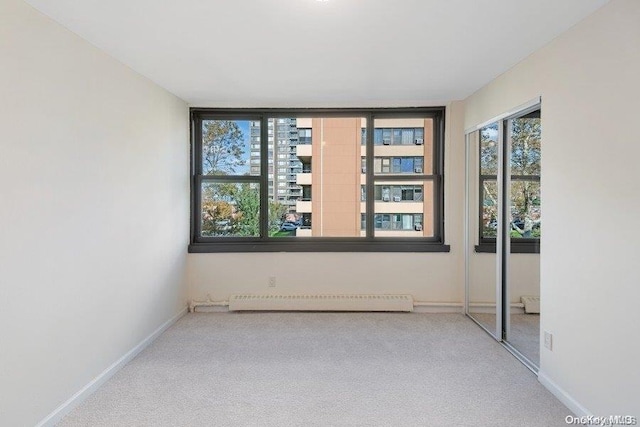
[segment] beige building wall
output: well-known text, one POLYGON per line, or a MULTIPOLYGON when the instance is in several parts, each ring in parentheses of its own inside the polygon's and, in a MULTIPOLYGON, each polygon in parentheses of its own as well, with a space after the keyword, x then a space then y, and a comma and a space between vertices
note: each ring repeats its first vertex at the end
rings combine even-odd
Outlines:
POLYGON ((312 235, 327 237, 352 237, 360 235, 360 142, 361 118, 313 118, 312 126, 312 235))
MULTIPOLYGON (((366 126, 366 119, 356 118, 336 118, 298 119, 298 128, 312 127, 312 145, 302 145, 298 147, 298 157, 311 160, 312 174, 299 174, 298 183, 310 183, 312 187, 312 202, 298 203, 298 213, 312 213, 312 236, 321 237, 353 237, 366 235, 361 229, 360 214, 366 212, 366 204, 360 200, 360 185, 366 185, 366 175, 361 172, 361 158, 366 156, 366 149, 361 143, 361 132, 366 126)), ((396 185, 413 184, 423 186, 423 203, 375 201, 375 213, 386 214, 423 213, 423 230, 376 230, 375 235, 381 237, 430 237, 434 235, 434 224, 433 183, 429 181, 380 181, 375 185, 396 185)), ((423 157, 423 174, 432 174, 433 119, 376 119, 375 124, 376 128, 424 128, 424 145, 377 145, 374 149, 374 155, 380 157, 423 157)), ((310 234, 297 232, 298 236, 310 234)))

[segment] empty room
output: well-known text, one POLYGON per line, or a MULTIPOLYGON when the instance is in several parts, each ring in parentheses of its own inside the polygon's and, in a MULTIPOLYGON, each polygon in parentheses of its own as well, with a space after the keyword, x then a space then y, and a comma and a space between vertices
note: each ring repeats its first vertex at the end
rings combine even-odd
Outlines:
POLYGON ((637 425, 640 414, 640 275, 636 269, 640 259, 640 187, 635 176, 640 151, 636 109, 640 94, 640 0, 459 0, 371 0, 124 1, 0 0, 0 426, 477 426, 637 425))

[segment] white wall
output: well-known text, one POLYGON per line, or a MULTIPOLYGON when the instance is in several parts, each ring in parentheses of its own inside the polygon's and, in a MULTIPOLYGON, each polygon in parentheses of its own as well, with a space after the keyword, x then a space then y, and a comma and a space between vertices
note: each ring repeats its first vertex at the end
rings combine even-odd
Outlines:
POLYGON ((637 329, 640 322, 640 290, 637 267, 639 256, 640 227, 635 225, 640 215, 640 189, 637 175, 640 146, 637 129, 640 93, 640 2, 633 0, 614 0, 601 9, 466 100, 465 129, 482 122, 540 95, 542 99, 543 144, 542 149, 542 196, 544 207, 544 234, 542 239, 541 278, 542 329, 553 332, 554 350, 541 349, 541 375, 567 394, 586 411, 599 415, 622 414, 640 415, 640 367, 640 334, 637 329))
POLYGON ((357 293, 393 293, 412 294, 417 301, 462 303, 464 297, 463 238, 464 146, 462 117, 463 105, 456 101, 447 107, 445 139, 445 238, 451 249, 451 253, 308 253, 190 254, 188 262, 190 297, 197 299, 205 299, 208 293, 215 300, 225 300, 233 293, 287 294, 322 293, 352 294, 357 293), (278 285, 274 288, 268 288, 268 276, 276 276, 278 285))
POLYGON ((184 307, 186 300, 185 262, 188 239, 188 115, 186 104, 18 0, 1 0, 0 13, 0 426, 28 426, 36 424, 184 307))

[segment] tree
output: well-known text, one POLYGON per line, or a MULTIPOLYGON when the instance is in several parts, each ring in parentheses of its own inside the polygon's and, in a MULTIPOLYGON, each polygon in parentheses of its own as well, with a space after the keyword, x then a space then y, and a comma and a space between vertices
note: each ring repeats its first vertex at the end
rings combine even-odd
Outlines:
POLYGON ((273 235, 279 231, 283 219, 286 214, 287 210, 286 206, 276 201, 269 201, 269 235, 273 235))
POLYGON ((540 118, 522 118, 512 120, 511 143, 512 141, 511 152, 511 171, 513 175, 540 175, 541 126, 540 118))
POLYGON ((531 207, 540 205, 539 193, 540 185, 538 181, 518 180, 516 175, 539 176, 541 168, 541 125, 540 118, 519 118, 512 121, 511 139, 512 143, 511 150, 511 172, 513 177, 511 192, 511 202, 516 211, 511 213, 521 218, 531 217, 531 207))
POLYGON ((227 175, 236 173, 236 167, 243 166, 246 162, 242 158, 245 153, 244 148, 244 134, 236 122, 227 120, 208 120, 203 122, 202 143, 203 171, 205 175, 227 175))
POLYGON ((252 184, 246 183, 236 185, 233 193, 233 197, 235 201, 235 211, 232 229, 234 235, 241 236, 260 236, 260 230, 259 218, 260 208, 260 204, 258 188, 252 184))
POLYGON ((202 234, 206 236, 216 236, 228 234, 231 228, 233 209, 231 205, 227 202, 221 201, 214 201, 210 199, 202 202, 202 234))
MULTIPOLYGON (((257 184, 247 183, 215 183, 203 188, 202 217, 202 234, 212 236, 229 235, 245 237, 256 237, 260 235, 260 196, 257 184)), ((270 236, 279 230, 282 219, 286 213, 286 207, 276 201, 269 201, 269 219, 268 226, 270 236)))
MULTIPOLYGON (((539 181, 530 177, 539 177, 540 171, 541 125, 539 118, 525 117, 509 121, 511 125, 510 133, 511 151, 510 165, 512 178, 510 192, 511 214, 519 218, 535 216, 534 220, 539 219, 539 210, 533 209, 535 215, 532 215, 532 207, 539 206, 540 202, 539 194, 540 188, 539 181), (529 179, 517 178, 528 175, 529 179)), ((494 124, 483 129, 480 134, 481 147, 480 154, 481 175, 497 176, 498 162, 498 147, 496 142, 498 135, 498 125, 494 124)), ((495 178, 489 178, 482 181, 482 193, 483 237, 495 237, 496 233, 495 225, 497 218, 498 198, 495 178)))

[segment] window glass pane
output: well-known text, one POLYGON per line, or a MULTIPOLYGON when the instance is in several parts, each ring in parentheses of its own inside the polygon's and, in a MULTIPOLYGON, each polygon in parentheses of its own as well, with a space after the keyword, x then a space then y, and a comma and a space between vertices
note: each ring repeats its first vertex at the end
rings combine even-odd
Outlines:
POLYGON ((540 175, 541 145, 541 133, 540 110, 520 118, 510 120, 511 160, 511 175, 540 175))
POLYGON ((392 201, 396 202, 400 202, 402 199, 402 191, 401 187, 396 185, 391 187, 391 197, 392 201))
POLYGON ((433 120, 422 118, 399 118, 378 118, 374 120, 375 132, 380 132, 380 138, 385 141, 389 138, 390 144, 377 143, 373 150, 375 157, 393 159, 389 173, 407 173, 431 174, 433 162, 433 120), (414 171, 417 167, 423 169, 418 172, 414 171))
POLYGON ((390 171, 390 159, 388 158, 382 158, 382 173, 389 173, 390 171))
POLYGON ((497 175, 498 171, 498 123, 493 123, 481 129, 479 133, 480 135, 480 166, 482 175, 497 175))
POLYGON ((391 172, 394 173, 401 173, 402 171, 402 165, 403 159, 398 157, 394 157, 393 159, 392 157, 392 167, 391 172))
POLYGON ((392 144, 397 145, 401 145, 403 142, 403 140, 402 136, 403 130, 401 129, 394 129, 392 130, 393 136, 392 144))
POLYGON ((389 145, 391 142, 391 129, 383 129, 382 132, 383 145, 389 145))
MULTIPOLYGON (((269 117, 269 111, 236 114, 232 111, 212 110, 195 112, 194 116, 200 125, 195 129, 192 145, 200 164, 191 165, 201 186, 193 190, 192 197, 199 202, 191 217, 198 234, 192 235, 191 243, 213 251, 224 250, 224 245, 210 244, 214 238, 262 238, 258 244, 248 240, 243 244, 229 246, 229 250, 254 250, 278 237, 292 241, 301 236, 318 237, 365 237, 367 228, 366 219, 373 220, 369 230, 380 230, 391 236, 396 232, 405 237, 429 237, 433 235, 434 184, 441 176, 426 180, 417 175, 430 175, 433 162, 433 142, 435 122, 441 120, 445 108, 412 110, 413 117, 402 117, 390 110, 367 110, 366 115, 374 118, 373 124, 363 117, 343 117, 344 111, 337 113, 339 117, 294 117, 298 114, 306 114, 303 109, 292 109, 291 116, 269 117), (367 136, 367 123, 375 146, 365 150, 363 143, 367 136), (367 175, 363 169, 368 163, 374 170, 367 175), (414 114, 432 115, 438 119, 420 118, 414 114), (367 205, 376 208, 374 213, 366 214, 367 205), (374 187, 367 192, 367 180, 374 187), (425 225, 415 219, 425 217, 425 225), (366 158, 369 150, 373 151, 372 158, 366 158), (262 134, 269 136, 262 141, 262 134), (258 120, 250 117, 265 117, 258 120)), ((373 242, 376 250, 398 243, 394 240, 373 242)), ((332 240, 330 245, 321 249, 335 250, 340 240, 332 240)))
POLYGON ((425 170, 425 168, 424 163, 422 158, 415 158, 414 161, 414 172, 417 173, 421 173, 428 174, 425 170))
POLYGON ((389 198, 391 197, 390 192, 390 187, 388 186, 382 186, 382 201, 384 201, 388 202, 392 199, 389 198))
POLYGON ((410 145, 415 142, 414 141, 414 130, 412 129, 403 129, 401 130, 402 134, 402 144, 406 145, 410 145))
POLYGON ((382 129, 374 129, 374 144, 377 145, 382 145, 383 136, 382 133, 382 129))
POLYGON ((402 219, 403 215, 401 214, 393 214, 395 215, 391 215, 392 219, 391 229, 396 230, 401 230, 402 228, 402 219))
MULTIPOLYGON (((312 140, 312 129, 300 128, 298 130, 297 128, 298 134, 298 144, 302 145, 307 144, 311 144, 312 140)), ((290 136, 294 136, 292 133, 290 136)))
POLYGON ((422 187, 416 187, 414 191, 414 201, 423 201, 423 192, 422 187))
POLYGON ((382 187, 380 186, 375 186, 374 189, 374 200, 381 200, 382 198, 382 187))
POLYGON ((402 159, 401 173, 414 173, 414 159, 411 157, 406 157, 402 159))
POLYGON ((414 199, 414 188, 413 186, 407 187, 408 186, 404 186, 402 187, 401 188, 401 192, 400 196, 402 201, 413 201, 414 199))
POLYGON ((410 230, 413 229, 413 215, 405 215, 404 214, 403 219, 402 229, 406 230, 410 230))
POLYGON ((431 180, 408 182, 385 180, 385 182, 376 184, 375 192, 380 191, 382 197, 374 202, 375 212, 374 235, 378 237, 433 237, 433 216, 434 186, 431 180), (426 223, 422 220, 425 218, 429 219, 426 223), (387 224, 387 215, 389 219, 387 224))
POLYGON ((202 120, 202 167, 204 175, 259 175, 260 161, 260 122, 244 120, 202 120))
POLYGON ((307 118, 267 119, 269 129, 273 128, 278 144, 274 147, 272 156, 279 158, 280 153, 286 153, 287 161, 279 160, 278 172, 269 181, 269 185, 274 187, 274 193, 269 195, 269 237, 364 237, 361 215, 366 212, 366 178, 361 174, 364 162, 361 140, 365 119, 357 117, 325 117, 307 118), (288 167, 286 173, 280 173, 281 161, 288 167), (295 173, 289 171, 300 170, 295 173))
POLYGON ((541 211, 540 184, 538 181, 516 180, 512 180, 511 185, 511 238, 528 238, 539 239, 541 235, 541 211))
POLYGON ((260 226, 259 221, 259 183, 251 183, 203 182, 201 189, 202 193, 201 210, 201 228, 203 237, 259 237, 260 226))

